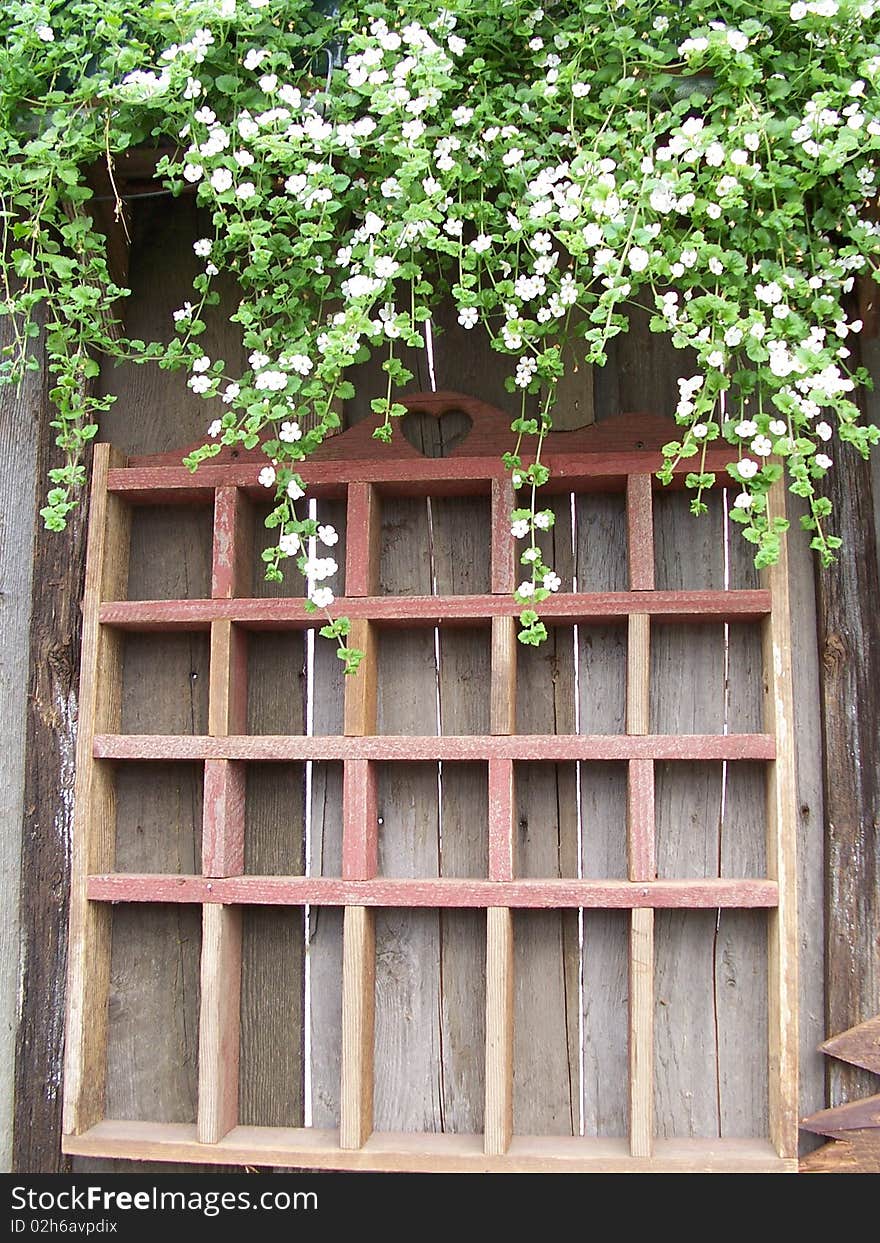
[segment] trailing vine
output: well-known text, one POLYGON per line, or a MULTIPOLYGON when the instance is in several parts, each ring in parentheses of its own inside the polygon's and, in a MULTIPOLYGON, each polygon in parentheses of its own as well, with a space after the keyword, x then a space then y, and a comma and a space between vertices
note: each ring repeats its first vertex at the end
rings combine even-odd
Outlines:
POLYGON ((333 618, 335 560, 336 531, 309 516, 299 466, 339 423, 338 402, 354 395, 349 369, 376 352, 384 355, 385 391, 372 395, 379 440, 390 441, 404 408, 397 394, 411 379, 397 345, 424 348, 424 326, 444 296, 454 297, 459 323, 511 358, 508 388, 521 402, 504 461, 522 501, 511 515, 511 533, 521 544, 521 641, 541 643, 540 603, 561 585, 536 538, 554 519, 539 497, 549 472, 540 457, 572 340, 584 361, 601 366, 634 305, 650 310, 652 330, 667 334, 688 359, 677 408, 678 437, 664 449, 663 481, 687 458, 695 514, 706 510, 705 447, 719 439, 731 445, 731 473, 741 487, 731 510, 761 567, 776 560, 786 523, 768 520, 767 491, 781 476, 808 504, 803 522, 824 565, 839 547, 818 482, 833 466, 834 441, 868 454, 880 431, 863 418, 853 396, 870 378, 851 358, 856 277, 877 278, 880 230, 875 218, 880 120, 880 24, 876 0, 726 0, 546 0, 466 0, 320 4, 297 0, 165 0, 134 7, 121 0, 17 0, 0 16, 0 205, 6 230, 0 301, 13 326, 0 377, 12 382, 40 362, 29 348, 43 326, 63 465, 53 470, 43 517, 48 528, 61 530, 84 482, 83 452, 112 401, 93 386, 104 357, 180 370, 206 404, 206 442, 186 460, 192 470, 228 445, 261 446, 268 458, 259 478, 275 499, 265 575, 276 579, 295 561, 349 672, 358 667, 345 618, 333 618), (123 290, 110 280, 105 239, 90 213, 89 168, 100 162, 114 187, 115 158, 145 144, 161 150, 157 174, 174 195, 193 187, 213 226, 193 247, 202 264, 189 299, 175 312, 171 342, 133 340, 117 320, 123 290), (219 304, 216 277, 232 273, 242 296, 233 314, 249 360, 243 372, 206 353, 199 342, 219 304))

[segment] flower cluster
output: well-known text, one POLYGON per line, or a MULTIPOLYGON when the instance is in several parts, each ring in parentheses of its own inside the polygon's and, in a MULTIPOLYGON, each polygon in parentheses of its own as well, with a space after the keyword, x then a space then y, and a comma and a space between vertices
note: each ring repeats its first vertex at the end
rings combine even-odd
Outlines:
MULTIPOLYGON (((425 324, 450 294, 459 326, 508 356, 513 439, 504 456, 520 505, 511 516, 512 538, 526 540, 518 589, 524 642, 540 642, 543 630, 534 607, 562 585, 545 558, 542 448, 567 360, 600 366, 634 306, 650 308, 652 326, 682 352, 677 438, 666 447, 660 478, 667 480, 691 457, 695 513, 715 478, 704 466, 708 444, 730 444, 730 472, 741 488, 731 512, 764 566, 778 554, 779 529, 767 519, 767 491, 783 473, 806 504, 813 545, 826 563, 837 546, 821 484, 841 441, 867 454, 880 432, 859 415, 856 282, 876 276, 880 247, 876 210, 880 143, 880 6, 873 0, 769 0, 763 5, 626 0, 540 6, 533 0, 448 0, 444 6, 341 0, 328 17, 307 0, 211 0, 129 13, 121 0, 77 0, 61 9, 25 0, 4 21, 4 203, 18 214, 5 303, 18 332, 5 374, 21 372, 41 301, 51 304, 50 350, 66 464, 55 476, 46 521, 61 526, 82 476, 81 457, 101 402, 86 393, 96 351, 186 370, 188 387, 211 404, 206 444, 187 460, 193 469, 228 445, 262 446, 268 458, 259 480, 277 499, 270 523, 279 539, 264 555, 269 578, 291 558, 306 576, 315 608, 333 604, 327 564, 311 547, 335 532, 296 511, 305 491, 296 467, 339 425, 338 404, 353 395, 349 369, 372 354, 383 356, 384 391, 371 394, 376 439, 389 441, 403 406, 396 396, 412 379, 402 349, 425 348, 425 324), (64 207, 88 201, 82 169, 149 136, 166 145, 158 173, 175 194, 187 187, 210 214, 212 230, 193 244, 199 267, 191 297, 174 312, 172 343, 132 341, 106 329, 121 291, 110 282, 101 240, 84 216, 64 207), (220 273, 236 279, 243 295, 232 317, 240 329, 249 367, 239 373, 200 346, 220 273), (15 111, 34 102, 49 138, 30 133, 15 111), (87 39, 76 24, 87 7, 105 15, 87 39)), ((342 618, 328 628, 351 665, 342 618)))

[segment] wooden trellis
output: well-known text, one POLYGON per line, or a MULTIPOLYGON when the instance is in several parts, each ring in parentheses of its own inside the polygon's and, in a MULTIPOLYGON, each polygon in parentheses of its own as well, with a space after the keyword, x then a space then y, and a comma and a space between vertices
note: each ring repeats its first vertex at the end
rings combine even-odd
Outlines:
MULTIPOLYGON (((614 622, 627 628, 625 734, 517 734, 516 562, 509 528, 514 495, 498 457, 509 436, 508 417, 471 399, 438 393, 408 401, 410 410, 435 419, 440 442, 445 414, 464 410, 474 426, 449 457, 427 458, 400 440, 390 452, 372 441, 369 420, 327 443, 301 470, 311 495, 345 505, 345 592, 335 608, 354 622, 351 642, 367 653, 358 677, 346 681, 342 734, 253 735, 247 732, 247 644, 265 631, 305 631, 315 624, 300 598, 255 598, 248 560, 253 503, 266 498, 256 479, 261 457, 227 450, 192 476, 174 455, 126 462, 105 444, 96 448, 86 589, 77 774, 63 1148, 70 1154, 179 1162, 415 1171, 794 1171, 797 1167, 797 974, 794 781, 787 579, 784 558, 755 590, 655 590, 654 477, 669 424, 650 416, 624 416, 577 433, 550 435, 544 454, 558 492, 618 494, 625 498, 629 589, 560 592, 541 607, 550 626, 614 622), (654 1122, 655 911, 766 909, 768 938, 768 1134, 736 1138, 660 1137, 654 1122), (514 1132, 514 994, 530 982, 516 979, 514 913, 522 910, 628 912, 628 1136, 531 1136, 514 1132), (375 913, 388 908, 485 911, 485 1091, 481 1134, 374 1132, 375 913), (241 1125, 238 1111, 243 909, 306 906, 344 908, 339 1130, 241 1125), (105 1105, 113 904, 193 904, 202 915, 197 1119, 194 1124, 108 1118, 105 1105), (658 877, 655 836, 655 770, 665 761, 759 762, 766 775, 766 875, 698 878, 658 877), (756 733, 667 734, 650 732, 650 670, 653 627, 670 623, 755 622, 763 626, 764 730, 756 733), (517 770, 527 762, 615 761, 626 767, 626 877, 522 875, 517 863, 517 770), (491 627, 490 721, 486 734, 409 736, 377 732, 377 703, 382 691, 377 637, 396 628, 491 627), (488 843, 485 876, 381 876, 377 772, 383 763, 478 763, 487 771, 488 813, 473 815, 470 831, 488 843), (252 875, 246 873, 246 776, 249 763, 340 762, 343 772, 341 868, 338 875, 252 875), (396 497, 486 497, 491 515, 490 592, 474 595, 378 594, 382 503, 396 497), (150 761, 204 764, 201 875, 115 871, 115 764, 150 761), (122 733, 123 642, 127 633, 209 632, 208 734, 188 736, 122 733), (214 504, 210 599, 126 600, 132 507, 214 504)), ((727 453, 710 449, 706 468, 722 472, 727 453)), ((772 512, 784 513, 784 493, 775 491, 772 512)))

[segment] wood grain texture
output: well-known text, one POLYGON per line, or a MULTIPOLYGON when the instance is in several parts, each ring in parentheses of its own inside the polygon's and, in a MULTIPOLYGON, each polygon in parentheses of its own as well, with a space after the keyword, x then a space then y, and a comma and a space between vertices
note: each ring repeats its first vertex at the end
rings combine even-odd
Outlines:
POLYGON ((365 880, 376 876, 378 867, 378 833, 377 778, 375 766, 364 760, 349 760, 344 767, 342 871, 343 878, 354 880, 365 880))
POLYGON ((376 950, 373 912, 359 906, 348 906, 345 913, 343 963, 341 1098, 340 1146, 345 1149, 361 1149, 373 1128, 374 1092, 374 1042, 375 964, 376 950))
POLYGON ((654 766, 651 760, 634 760, 628 764, 627 820, 628 876, 631 881, 653 880, 656 876, 655 839, 655 807, 654 766))
POLYGON ((244 732, 247 715, 248 689, 248 637, 241 628, 224 619, 211 622, 211 640, 208 733, 219 736, 244 732))
POLYGON ((512 593, 516 585, 515 542, 510 530, 511 522, 510 514, 516 503, 515 492, 508 478, 500 479, 494 478, 491 484, 491 528, 492 534, 491 557, 491 579, 493 592, 504 595, 512 593))
MULTIPOLYGON (((115 873, 91 876, 88 885, 88 897, 95 902, 187 903, 212 902, 264 905, 346 905, 351 903, 387 907, 482 907, 504 905, 527 908, 554 908, 593 907, 615 909, 648 907, 689 909, 724 908, 766 908, 776 906, 777 882, 759 878, 713 878, 638 882, 569 878, 525 879, 497 882, 464 879, 446 876, 433 879, 414 877, 386 877, 365 881, 292 876, 250 875, 243 877, 211 878, 189 875, 115 873)), ((385 847, 383 867, 388 869, 390 849, 385 847)))
POLYGON ((205 765, 202 842, 202 873, 207 876, 225 876, 242 874, 245 863, 246 775, 245 765, 228 761, 207 760, 205 765))
POLYGON ((627 668, 627 733, 637 735, 649 734, 651 726, 650 713, 651 633, 649 616, 642 613, 634 613, 629 616, 627 668))
MULTIPOLYGON (((26 724, 29 681, 29 643, 37 510, 34 491, 36 465, 46 378, 38 372, 28 372, 18 386, 5 385, 0 391, 0 494, 5 499, 0 512, 0 628, 3 634, 3 658, 0 662, 0 822, 8 827, 0 837, 0 905, 10 914, 0 922, 0 1012, 13 1017, 19 1007, 20 951, 18 919, 22 857, 22 810, 24 802, 26 724)), ((0 1170, 12 1169, 16 1046, 16 1023, 12 1018, 0 1026, 0 1170)), ((13 323, 6 315, 0 323, 0 348, 11 344, 13 323)), ((62 1006, 56 1003, 53 1036, 57 1034, 62 1006)), ((51 1143, 52 1167, 58 1165, 57 1144, 51 1143)), ((24 941, 28 955, 32 951, 26 942, 39 921, 33 921, 24 941)), ((41 337, 33 343, 33 350, 42 349, 41 337)), ((45 1155, 47 1169, 51 1160, 45 1155)))
POLYGON ((197 1130, 199 1142, 214 1144, 238 1124, 242 923, 241 909, 209 905, 202 908, 201 1001, 199 1032, 199 1073, 197 1130))
POLYGON ((698 1141, 690 1140, 657 1141, 652 1159, 634 1159, 628 1153, 627 1140, 572 1137, 514 1137, 507 1155, 492 1156, 482 1151, 482 1137, 473 1135, 374 1133, 361 1150, 348 1151, 338 1148, 336 1132, 275 1128, 240 1127, 215 1146, 197 1144, 194 1127, 116 1121, 100 1123, 84 1136, 65 1138, 65 1150, 70 1153, 120 1155, 132 1154, 145 1160, 194 1161, 302 1168, 428 1173, 734 1173, 796 1173, 797 1161, 779 1159, 765 1140, 698 1141))
MULTIPOLYGON (((633 759, 676 760, 773 760, 776 742, 769 734, 656 734, 635 736, 549 734, 436 736, 395 733, 360 738, 350 737, 277 735, 213 737, 201 736, 96 734, 93 751, 95 758, 138 761, 159 760, 179 761, 216 759, 266 761, 367 759, 377 761, 487 761, 494 758, 522 761, 628 760, 633 759)), ((424 667, 432 668, 425 656, 424 667)))
POLYGON ((94 450, 90 526, 83 605, 83 684, 81 689, 74 819, 66 1035, 64 1131, 83 1131, 104 1117, 106 1076, 107 1010, 111 954, 109 913, 97 909, 86 900, 87 877, 97 867, 113 867, 115 842, 114 790, 107 766, 96 766, 92 758, 92 738, 103 722, 121 722, 122 675, 119 638, 101 629, 96 618, 99 601, 120 594, 128 572, 128 513, 118 500, 106 492, 107 474, 115 456, 107 445, 94 450))
POLYGON ((514 767, 511 760, 496 760, 489 763, 488 870, 489 878, 494 881, 512 881, 514 874, 514 847, 516 828, 516 801, 514 783, 514 767))
POLYGON ((876 1075, 880 1075, 880 1014, 824 1042, 821 1046, 821 1051, 830 1056, 866 1070, 876 1075))
POLYGON ((378 654, 376 628, 364 619, 355 619, 352 623, 351 631, 347 641, 349 646, 356 648, 365 654, 356 675, 348 677, 345 684, 345 707, 344 730, 346 735, 359 737, 376 733, 377 723, 377 700, 378 654))
POLYGON ((493 734, 509 734, 514 732, 516 720, 516 701, 517 644, 515 619, 511 617, 492 617, 490 729, 493 734))
POLYGON ((347 542, 346 559, 346 592, 349 597, 374 596, 377 592, 379 568, 381 522, 380 501, 376 488, 368 483, 353 482, 348 486, 346 520, 347 542))
POLYGON ((654 911, 649 909, 633 911, 631 918, 630 940, 629 1038, 630 1140, 631 1154, 636 1157, 650 1157, 653 1151, 654 1133, 654 911))
POLYGON ((855 1129, 870 1128, 880 1128, 880 1094, 868 1098, 849 1102, 843 1105, 820 1111, 800 1121, 800 1128, 822 1135, 830 1135, 855 1129))
POLYGON ((245 493, 236 487, 219 487, 215 493, 212 562, 212 575, 211 594, 213 598, 228 598, 251 595, 252 569, 249 556, 253 535, 253 510, 245 493))
POLYGON ((484 1137, 484 1149, 487 1154, 502 1154, 508 1151, 513 1132, 514 1028, 514 952, 512 911, 504 908, 490 908, 487 912, 486 979, 486 1091, 484 1137))
MULTIPOLYGON (((782 1158, 798 1155, 798 1035, 797 1022, 798 978, 796 834, 797 830, 793 692, 791 670, 789 590, 787 552, 783 546, 778 563, 766 571, 773 596, 773 612, 764 625, 765 727, 777 735, 777 758, 767 771, 767 849, 768 875, 779 882, 779 905, 769 918, 769 973, 770 1133, 782 1158)), ((786 516, 785 487, 777 484, 768 496, 768 515, 771 520, 786 516)))
POLYGON ((655 589, 655 565, 653 519, 652 476, 643 474, 631 474, 627 480, 626 500, 627 516, 627 543, 629 578, 629 585, 632 591, 647 591, 655 589))
POLYGON ((880 1131, 876 1127, 843 1133, 832 1142, 809 1154, 800 1161, 800 1172, 813 1174, 828 1173, 848 1173, 875 1174, 880 1170, 880 1131))
MULTIPOLYGON (((542 614, 548 624, 621 618, 637 610, 661 619, 693 622, 759 619, 769 611, 769 595, 763 591, 723 592, 660 592, 645 594, 624 592, 574 593, 565 591, 542 603, 542 614)), ((307 612, 303 601, 289 597, 226 601, 200 600, 162 600, 118 602, 101 606, 100 621, 125 630, 205 630, 217 618, 235 622, 253 630, 305 628, 314 625, 314 617, 307 612)), ((447 597, 414 593, 402 599, 374 597, 340 598, 337 606, 353 619, 371 619, 389 626, 428 626, 445 622, 467 624, 486 622, 492 618, 517 616, 522 607, 504 597, 487 595, 447 597)))

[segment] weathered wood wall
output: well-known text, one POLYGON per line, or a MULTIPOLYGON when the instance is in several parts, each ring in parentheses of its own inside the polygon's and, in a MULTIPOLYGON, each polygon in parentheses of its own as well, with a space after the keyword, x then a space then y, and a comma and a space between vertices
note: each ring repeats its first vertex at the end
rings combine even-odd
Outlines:
MULTIPOLYGON (((657 920, 657 1116, 661 1135, 735 1135, 763 1129, 767 1099, 757 1067, 763 1060, 766 958, 762 916, 757 913, 669 913, 657 920)), ((517 966, 537 972, 538 987, 517 990, 516 1127, 537 1133, 625 1133, 626 925, 617 914, 522 914, 517 919, 517 966)), ((479 1129, 482 1109, 483 915, 391 912, 377 920, 377 1127, 479 1129)), ((297 912, 257 912, 245 928, 242 1120, 332 1126, 338 1124, 340 913, 322 909, 305 929, 297 912), (311 1081, 306 1082, 303 1016, 308 1010, 311 1081)), ((117 911, 110 1020, 115 1113, 183 1120, 192 1117, 197 1031, 199 926, 193 911, 117 911), (150 1078, 139 1072, 145 1041, 162 1033, 161 1058, 152 1045, 150 1078)), ((791 551, 800 815, 802 1113, 824 1104, 824 1069, 815 1048, 826 1033, 823 975, 823 826, 819 685, 812 559, 795 531, 791 551)), ((520 870, 526 874, 624 874, 618 833, 625 782, 612 765, 524 765, 518 775, 520 870)), ((659 775, 659 868, 671 875, 742 875, 762 868, 762 825, 754 817, 757 775, 746 766, 667 767, 659 775)), ((380 785, 384 873, 485 874, 484 849, 466 831, 465 809, 484 796, 485 774, 478 766, 387 766, 380 785)), ((385 675, 379 729, 435 733, 483 729, 487 702, 488 636, 477 630, 437 639, 429 632, 402 632, 379 653, 385 675)), ((625 641, 614 627, 559 629, 543 650, 520 654, 520 732, 618 731, 622 723, 625 641)), ((700 636, 666 625, 655 638, 653 726, 685 731, 728 719, 752 727, 756 704, 740 693, 755 669, 754 635, 709 628, 700 636)), ((465 504, 402 502, 385 505, 383 587, 389 591, 476 591, 485 562, 476 501, 465 504)), ((302 773, 292 766, 283 789, 254 767, 248 782, 249 871, 298 870, 305 862, 326 874, 339 870, 341 790, 335 767, 315 765, 310 775, 310 826, 306 841, 302 773)), ((146 850, 173 871, 188 870, 198 851, 199 771, 127 772, 121 768, 120 866, 135 869, 146 850)), ((186 297, 195 262, 190 245, 206 228, 189 202, 142 214, 132 260, 128 330, 143 337, 171 327, 171 313, 186 297)), ((175 374, 127 367, 106 370, 102 383, 120 397, 101 434, 127 453, 160 452, 199 439, 212 414, 175 374)), ((127 653, 127 729, 197 730, 205 710, 206 654, 198 636, 180 636, 154 649, 132 636, 127 653)), ((130 589, 134 596, 205 594, 207 515, 191 512, 141 514, 135 527, 130 589)), ((658 562, 669 586, 736 586, 752 574, 736 536, 725 545, 719 497, 711 515, 698 523, 670 496, 658 501, 658 562)), ((590 589, 615 586, 624 561, 622 511, 613 501, 558 499, 553 555, 560 576, 590 589)), ((599 420, 621 410, 671 410, 682 359, 639 322, 596 378, 593 404, 599 420)), ((256 732, 305 728, 303 644, 282 634, 251 645, 249 724, 256 732)), ((486 354, 452 318, 435 339, 434 381, 505 407, 504 359, 486 354)), ((317 643, 314 732, 341 732, 341 694, 334 655, 317 643)), ((206 353, 242 364, 235 333, 220 320, 202 339, 206 353)), ((44 1062, 20 1055, 19 1094, 40 1093, 53 1053, 43 1050, 44 1062)), ((413 390, 432 387, 425 357, 415 355, 413 390)), ((369 392, 345 412, 352 422, 367 412, 369 392)))

